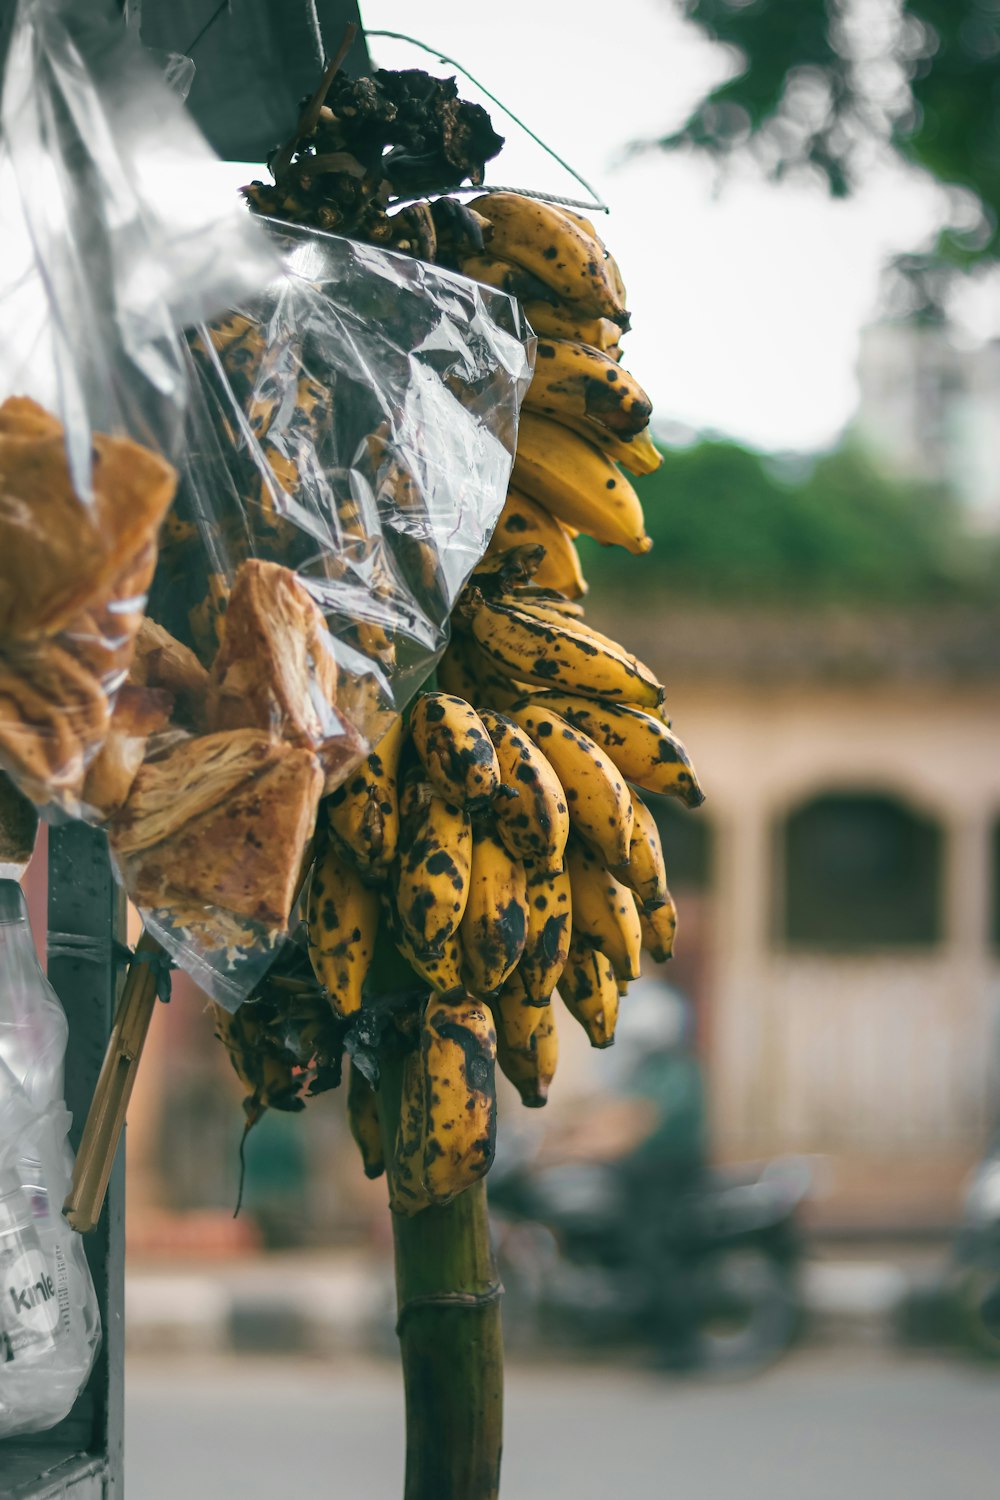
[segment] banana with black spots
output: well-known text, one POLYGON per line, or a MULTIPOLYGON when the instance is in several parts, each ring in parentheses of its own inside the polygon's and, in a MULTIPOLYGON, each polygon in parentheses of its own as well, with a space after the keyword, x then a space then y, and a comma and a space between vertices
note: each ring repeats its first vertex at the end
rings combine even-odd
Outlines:
POLYGON ((325 987, 335 1013, 345 1018, 361 1008, 363 985, 372 961, 379 922, 379 895, 363 882, 358 872, 342 858, 332 841, 328 840, 319 855, 310 880, 306 922, 310 960, 317 979, 325 987))
POLYGON ((422 1185, 432 1203, 445 1204, 487 1172, 494 1157, 496 1130, 496 1098, 495 1083, 496 1035, 491 1012, 485 1002, 470 998, 451 1004, 432 994, 425 1011, 420 1034, 420 1053, 425 1094, 422 1185))
POLYGON ((630 482, 590 438, 583 438, 572 428, 531 411, 523 411, 519 421, 517 447, 511 479, 516 488, 547 508, 560 521, 608 545, 618 545, 635 554, 646 553, 653 545, 646 532, 641 502, 630 482))
POLYGON ((533 376, 523 406, 559 422, 562 413, 607 429, 620 436, 635 436, 648 426, 653 406, 638 382, 609 355, 585 344, 569 340, 539 339, 536 346, 536 359, 533 376))
POLYGON ((465 972, 472 992, 481 995, 490 995, 497 991, 517 965, 524 950, 527 920, 524 865, 511 856, 492 828, 477 828, 473 831, 468 900, 459 931, 464 957, 465 972))
POLYGON ((641 663, 629 659, 602 639, 575 628, 574 622, 538 617, 522 609, 486 598, 475 588, 468 593, 464 608, 470 632, 480 652, 497 668, 513 680, 562 689, 566 693, 600 697, 655 708, 664 700, 664 688, 641 663))
POLYGON ((567 850, 566 862, 571 886, 573 927, 575 933, 585 939, 606 956, 617 980, 628 982, 639 977, 642 934, 633 892, 616 880, 598 860, 578 843, 572 843, 567 850))
POLYGON ((645 682, 656 684, 662 698, 654 711, 670 726, 663 703, 665 692, 656 675, 647 665, 620 643, 598 631, 583 619, 568 620, 560 607, 552 601, 526 596, 516 601, 517 607, 527 614, 543 623, 570 628, 575 633, 583 635, 624 659, 645 682))
POLYGON ((509 716, 526 732, 550 762, 565 791, 571 824, 585 841, 599 852, 605 863, 612 868, 627 862, 634 820, 631 798, 623 777, 607 753, 541 701, 534 698, 509 711, 509 716))
POLYGON ((497 1065, 517 1090, 526 1107, 535 1108, 545 1106, 558 1059, 558 1035, 552 1005, 533 1005, 515 971, 491 1005, 495 1020, 497 1039, 497 1065))
POLYGON ((491 804, 499 784, 500 772, 493 744, 479 716, 469 702, 441 691, 420 694, 414 705, 409 724, 411 739, 429 782, 441 796, 470 813, 482 812, 491 804))
POLYGON ((544 556, 534 575, 537 584, 557 591, 572 599, 581 598, 587 590, 577 550, 566 529, 547 509, 511 487, 487 551, 486 558, 526 543, 539 543, 544 549, 544 556))
POLYGON ((572 208, 564 208, 564 212, 587 233, 605 261, 605 268, 617 295, 623 306, 627 306, 627 294, 621 272, 615 259, 610 253, 592 221, 572 208))
POLYGON ((373 1180, 383 1174, 385 1165, 379 1122, 377 1095, 371 1084, 353 1059, 349 1068, 347 1103, 349 1128, 361 1155, 365 1176, 373 1180))
POLYGON ((556 873, 533 868, 527 871, 526 894, 528 913, 525 948, 516 973, 531 1003, 539 1006, 547 1003, 558 984, 568 958, 572 926, 572 898, 569 874, 565 868, 556 873))
POLYGON ((437 953, 424 953, 417 950, 399 918, 391 892, 383 888, 382 901, 387 930, 397 950, 417 976, 430 988, 448 999, 465 992, 462 975, 462 949, 456 934, 444 939, 437 953))
POLYGON ((462 274, 480 283, 502 291, 522 302, 558 302, 557 293, 523 266, 485 252, 459 258, 458 267, 462 274))
POLYGON ((606 1048, 613 1044, 619 1006, 619 988, 610 961, 579 934, 574 934, 567 963, 558 988, 560 998, 570 1013, 584 1029, 594 1048, 606 1048))
POLYGON ((677 912, 673 900, 667 890, 665 900, 660 906, 648 911, 639 910, 643 949, 650 953, 655 962, 663 963, 669 961, 673 955, 677 924, 677 912))
POLYGON ((395 907, 403 927, 417 952, 440 957, 448 940, 458 931, 468 899, 471 852, 471 826, 467 812, 437 794, 426 782, 406 787, 401 812, 400 850, 395 887, 395 907))
POLYGON ((373 878, 383 878, 396 856, 399 835, 398 774, 403 738, 402 720, 397 716, 366 759, 331 795, 324 804, 329 829, 337 845, 351 860, 361 873, 373 878))
POLYGON ((648 428, 633 436, 617 434, 589 419, 580 419, 563 412, 557 418, 560 425, 575 433, 600 450, 606 458, 620 465, 630 474, 639 477, 656 472, 664 462, 664 456, 653 440, 648 428))
POLYGON ((558 300, 570 303, 588 316, 608 318, 622 325, 628 314, 604 261, 595 251, 593 239, 558 207, 517 193, 491 193, 472 200, 469 206, 489 222, 490 231, 484 231, 489 255, 514 262, 528 271, 552 292, 558 300))
POLYGON ((634 893, 641 913, 647 913, 665 905, 669 898, 664 857, 659 829, 652 813, 636 792, 631 792, 634 816, 633 830, 628 863, 616 872, 618 880, 634 893))
POLYGON ((561 870, 569 831, 569 815, 564 790, 550 763, 526 733, 507 716, 494 710, 483 709, 482 720, 495 748, 500 769, 500 788, 493 807, 494 820, 498 837, 513 857, 531 863, 533 868, 544 872, 561 870))
POLYGON ((526 300, 523 305, 523 311, 536 335, 543 338, 574 340, 606 353, 619 348, 622 330, 616 323, 606 318, 583 318, 571 305, 537 300, 526 300))
MULTIPOLYGON (((692 809, 703 804, 704 795, 689 755, 683 743, 663 721, 632 704, 593 700, 586 697, 553 691, 531 696, 531 702, 563 717, 605 750, 625 778, 643 790, 651 793, 676 796, 692 809)), ((510 709, 511 716, 517 718, 517 711, 510 709)))

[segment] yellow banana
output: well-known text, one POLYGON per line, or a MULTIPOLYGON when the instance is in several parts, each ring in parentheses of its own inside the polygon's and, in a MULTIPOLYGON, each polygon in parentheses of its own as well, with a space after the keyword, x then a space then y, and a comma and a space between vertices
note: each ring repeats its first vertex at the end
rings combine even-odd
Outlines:
POLYGON ((494 193, 472 200, 470 206, 492 226, 486 234, 488 254, 512 261, 528 270, 560 299, 571 303, 587 315, 621 320, 625 315, 625 307, 603 262, 594 252, 593 242, 583 229, 557 207, 516 193, 494 193))
POLYGON ((564 212, 589 235, 605 259, 605 267, 617 295, 623 306, 627 306, 627 295, 621 273, 616 261, 609 251, 592 221, 573 209, 564 208, 564 212))
MULTIPOLYGON (((518 607, 525 613, 540 621, 559 626, 568 625, 571 630, 583 635, 625 659, 644 680, 657 685, 662 695, 664 691, 655 674, 648 666, 621 644, 601 633, 582 619, 568 620, 559 607, 554 607, 552 601, 526 598, 518 602, 518 607)), ((661 699, 655 711, 669 725, 661 699)))
POLYGON ((474 828, 468 901, 459 931, 470 988, 478 995, 489 995, 497 991, 518 963, 524 950, 527 918, 524 865, 510 855, 493 830, 474 828))
POLYGON ((391 1211, 410 1217, 428 1206, 430 1199, 422 1180, 426 1142, 426 1095, 424 1063, 419 1047, 408 1054, 404 1062, 400 1113, 389 1174, 389 1200, 391 1211))
POLYGON ((568 427, 529 410, 521 413, 512 481, 516 487, 551 511, 556 518, 607 545, 616 544, 637 555, 648 551, 653 544, 645 531, 641 502, 629 481, 599 449, 568 427))
POLYGON ((669 897, 660 832, 653 814, 633 790, 631 794, 634 814, 633 830, 628 863, 617 871, 618 879, 634 893, 641 913, 649 912, 664 905, 669 897))
POLYGON ((569 827, 569 815, 563 788, 549 762, 530 738, 511 720, 501 713, 483 709, 482 719, 496 750, 500 771, 500 790, 492 808, 498 836, 513 857, 529 862, 535 868, 546 872, 561 870, 569 827))
POLYGON ((619 1005, 619 990, 610 961, 578 934, 574 934, 570 947, 569 957, 558 988, 559 995, 568 1010, 584 1029, 595 1048, 605 1048, 613 1044, 619 1005))
POLYGON ((415 702, 409 724, 411 738, 429 782, 442 797, 471 813, 485 810, 491 803, 499 784, 499 768, 493 745, 479 716, 466 700, 441 692, 429 692, 420 695, 415 702))
POLYGON ((354 1060, 350 1062, 347 1096, 347 1105, 349 1128, 361 1155, 365 1176, 374 1179, 381 1175, 385 1166, 380 1130, 376 1092, 354 1060))
POLYGON ((487 705, 504 711, 526 693, 532 691, 530 686, 513 679, 480 651, 474 639, 470 635, 467 639, 467 659, 474 673, 476 681, 476 696, 473 701, 480 708, 487 705))
POLYGON ((531 738, 550 762, 565 791, 571 824, 589 844, 597 850, 606 864, 612 868, 627 862, 634 817, 630 795, 622 777, 606 752, 541 702, 533 700, 509 711, 509 715, 531 738))
POLYGON ((619 464, 630 473, 637 476, 644 476, 654 472, 663 464, 663 454, 654 443, 648 428, 633 437, 613 433, 606 428, 586 419, 577 419, 562 412, 557 419, 560 425, 579 435, 596 447, 609 459, 619 464))
POLYGON ((378 926, 379 893, 364 884, 357 872, 343 860, 331 840, 320 854, 311 876, 307 909, 307 929, 310 961, 317 978, 324 987, 337 1014, 346 1017, 356 1012, 361 1006, 363 984, 373 957, 378 926))
POLYGON ((491 1002, 497 1033, 497 1064, 516 1089, 526 1107, 540 1107, 545 1105, 558 1060, 558 1037, 552 1005, 537 1006, 529 1001, 516 971, 509 979, 496 999, 491 1002))
POLYGON ((571 339, 607 353, 620 345, 621 329, 615 322, 605 318, 582 318, 573 307, 565 304, 554 304, 539 300, 524 301, 523 310, 533 331, 541 338, 571 339))
POLYGON ((444 940, 437 954, 417 952, 394 907, 392 896, 386 889, 382 891, 383 910, 389 934, 398 951, 419 978, 445 998, 451 998, 464 992, 462 973, 462 952, 458 938, 454 935, 444 940))
POLYGON ((607 957, 618 980, 628 981, 639 977, 642 935, 633 893, 610 875, 600 862, 579 844, 572 843, 567 850, 566 862, 571 886, 573 928, 575 933, 588 940, 607 957))
POLYGON ((619 435, 636 435, 648 427, 653 406, 636 379, 609 355, 585 344, 569 340, 538 339, 534 372, 523 406, 558 421, 562 413, 594 423, 619 435))
POLYGON ((526 603, 543 607, 551 613, 558 615, 560 624, 568 624, 571 629, 577 628, 575 621, 583 621, 584 607, 581 602, 567 598, 552 590, 545 590, 529 587, 521 587, 505 595, 500 595, 497 602, 521 609, 526 603))
POLYGON ((656 962, 662 963, 672 958, 677 926, 677 915, 675 905, 668 890, 665 901, 660 906, 645 912, 639 911, 642 934, 642 946, 656 962))
POLYGON ((336 843, 362 873, 374 877, 383 876, 396 856, 398 842, 399 820, 397 778, 403 738, 402 719, 397 717, 366 759, 325 802, 328 825, 336 843))
POLYGON ((502 291, 524 302, 553 301, 558 300, 550 287, 522 266, 507 259, 484 253, 460 258, 458 263, 461 273, 469 278, 502 291))
POLYGON ((526 889, 528 913, 525 949, 515 976, 521 982, 530 1004, 545 1005, 558 984, 568 956, 572 924, 572 904, 570 878, 565 868, 556 874, 529 868, 526 889))
POLYGON ((647 669, 593 635, 579 631, 572 620, 541 619, 521 609, 471 593, 468 604, 468 627, 481 653, 500 671, 519 681, 559 688, 564 692, 623 701, 656 708, 663 700, 664 688, 647 669))
POLYGON ((515 543, 503 549, 487 550, 474 570, 477 586, 483 587, 493 595, 523 587, 533 587, 532 580, 544 560, 545 550, 539 542, 515 543))
POLYGON ((591 700, 584 697, 553 692, 533 696, 532 701, 563 717, 605 750, 625 778, 647 792, 678 796, 690 809, 701 806, 704 796, 688 753, 682 742, 661 720, 631 705, 591 700))
POLYGON ((421 1029, 420 1049, 425 1093, 425 1133, 422 1181, 426 1192, 434 1203, 445 1204, 488 1171, 495 1151, 496 1117, 495 1069, 496 1037, 492 1015, 486 1003, 469 998, 459 1003, 448 1003, 433 995, 428 1002, 421 1029))
POLYGON ((486 556, 526 543, 540 543, 544 549, 544 557, 534 576, 539 586, 556 590, 572 599, 581 598, 588 588, 583 576, 578 553, 564 526, 547 510, 514 489, 510 489, 486 556))
POLYGON ((467 813, 434 792, 426 782, 405 790, 401 821, 400 850, 395 894, 397 911, 403 927, 418 954, 440 956, 448 939, 457 932, 468 900, 471 851, 471 827, 467 813))

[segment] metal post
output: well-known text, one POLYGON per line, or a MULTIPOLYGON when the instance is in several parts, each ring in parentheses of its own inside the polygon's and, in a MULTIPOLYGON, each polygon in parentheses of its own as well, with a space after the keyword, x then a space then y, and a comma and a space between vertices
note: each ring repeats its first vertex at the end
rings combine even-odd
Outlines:
MULTIPOLYGON (((120 1149, 112 1173, 104 1213, 85 1243, 99 1303, 103 1333, 102 1347, 90 1379, 70 1415, 52 1431, 0 1444, 0 1500, 123 1500, 124 1286, 124 1151, 120 1149)), ((114 1014, 119 972, 114 949, 115 938, 125 935, 125 900, 112 875, 105 834, 77 823, 49 830, 49 936, 58 935, 48 966, 49 976, 70 1021, 66 1066, 66 1103, 74 1118, 70 1140, 75 1150, 102 1063, 114 1014), (73 939, 82 940, 73 953, 73 939)))

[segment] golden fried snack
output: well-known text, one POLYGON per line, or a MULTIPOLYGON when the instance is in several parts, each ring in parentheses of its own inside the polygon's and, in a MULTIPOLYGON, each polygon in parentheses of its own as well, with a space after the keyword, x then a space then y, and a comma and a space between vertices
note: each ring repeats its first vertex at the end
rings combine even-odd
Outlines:
MULTIPOLYGON (((198 816, 190 816, 190 808, 205 801, 196 785, 181 795, 184 817, 172 820, 171 831, 154 845, 143 847, 123 861, 123 876, 131 897, 142 907, 167 912, 177 924, 184 924, 190 913, 215 907, 273 930, 284 929, 297 894, 304 853, 313 830, 324 776, 313 753, 274 742, 275 754, 262 770, 247 776, 198 816)), ((142 775, 158 770, 161 763, 144 767, 142 775)), ((122 854, 121 841, 112 833, 113 846, 122 854)), ((125 810, 128 814, 134 799, 130 798, 125 810)))
POLYGON ((106 821, 123 806, 143 762, 149 737, 168 726, 173 705, 173 697, 169 691, 126 683, 119 691, 104 744, 89 768, 83 787, 82 798, 87 807, 106 821))
POLYGON ((353 730, 336 711, 337 667, 325 618, 305 587, 288 568, 251 558, 238 571, 227 608, 223 640, 211 669, 207 721, 214 730, 256 727, 317 754, 329 778, 338 777, 363 748, 353 730))
POLYGON ((209 674, 192 651, 156 622, 146 616, 140 625, 128 680, 135 685, 166 689, 173 696, 182 717, 196 727, 203 727, 209 687, 209 674))
POLYGON ((244 783, 279 764, 290 748, 257 729, 220 732, 186 740, 156 761, 145 764, 134 781, 129 799, 111 827, 111 841, 116 852, 123 857, 162 842, 183 829, 185 824, 211 810, 244 783))
POLYGON ((130 440, 95 433, 93 440, 92 501, 82 501, 73 487, 60 428, 44 410, 25 398, 13 398, 0 406, 0 645, 13 637, 55 634, 82 613, 110 600, 116 583, 153 540, 174 493, 176 473, 159 455, 130 440))
POLYGON ((95 677, 66 650, 52 641, 44 641, 12 647, 5 658, 0 657, 0 752, 25 792, 40 804, 59 794, 74 796, 79 793, 87 763, 93 758, 107 731, 110 715, 107 697, 95 677))

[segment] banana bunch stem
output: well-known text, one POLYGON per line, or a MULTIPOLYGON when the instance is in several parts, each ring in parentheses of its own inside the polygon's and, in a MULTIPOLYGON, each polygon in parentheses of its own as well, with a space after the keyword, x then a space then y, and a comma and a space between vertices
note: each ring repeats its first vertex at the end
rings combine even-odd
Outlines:
MULTIPOLYGON (((433 1205, 411 1217, 393 1213, 399 1343, 403 1368, 406 1416, 406 1459, 404 1500, 494 1500, 498 1496, 502 1442, 503 1360, 499 1285, 489 1237, 485 1183, 480 1179, 445 1206, 433 1205)), ((383 1148, 391 1160, 398 1124, 402 1086, 402 1059, 384 1057, 378 1099, 383 1148)))

